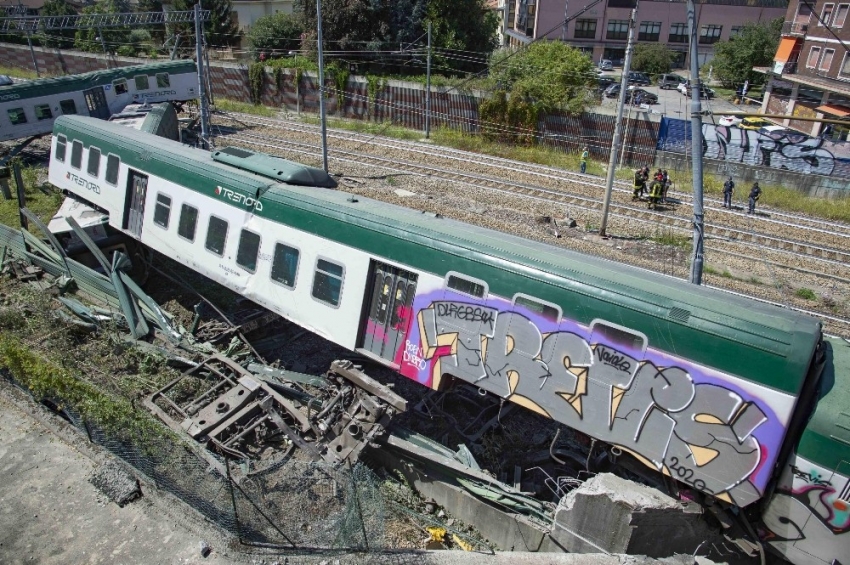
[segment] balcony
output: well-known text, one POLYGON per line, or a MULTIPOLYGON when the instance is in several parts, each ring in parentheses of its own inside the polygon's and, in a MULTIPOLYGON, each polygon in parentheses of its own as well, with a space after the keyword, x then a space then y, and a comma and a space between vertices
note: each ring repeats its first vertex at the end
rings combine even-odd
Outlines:
POLYGON ((808 32, 809 24, 805 23, 791 22, 787 21, 783 23, 781 34, 784 35, 804 37, 808 32))

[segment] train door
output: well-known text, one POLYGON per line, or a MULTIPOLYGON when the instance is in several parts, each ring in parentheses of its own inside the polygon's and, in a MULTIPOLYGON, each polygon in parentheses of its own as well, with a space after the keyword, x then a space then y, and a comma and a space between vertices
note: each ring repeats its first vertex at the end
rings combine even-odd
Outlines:
POLYGON ((110 117, 110 112, 104 91, 103 86, 99 86, 86 90, 83 92, 90 117, 106 120, 110 117))
POLYGON ((122 228, 130 232, 134 238, 141 239, 144 214, 144 210, 148 177, 140 172, 130 169, 128 177, 125 201, 125 209, 122 228))
POLYGON ((370 296, 365 305, 365 327, 363 328, 360 348, 392 363, 397 352, 403 345, 403 341, 411 322, 418 275, 414 273, 373 260, 370 269, 372 279, 370 296))

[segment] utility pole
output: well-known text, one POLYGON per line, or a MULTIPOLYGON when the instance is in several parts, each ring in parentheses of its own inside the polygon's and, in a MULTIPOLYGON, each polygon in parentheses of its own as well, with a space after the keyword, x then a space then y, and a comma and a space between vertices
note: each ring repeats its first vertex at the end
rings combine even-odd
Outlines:
POLYGON ((201 15, 201 8, 200 3, 194 5, 196 45, 196 56, 199 79, 199 97, 201 132, 201 144, 203 148, 210 149, 209 122, 209 112, 208 101, 206 93, 206 82, 204 77, 203 40, 203 29, 201 15))
POLYGON ((704 240, 703 236, 704 226, 703 191, 702 146, 702 129, 701 102, 702 86, 699 76, 697 26, 695 9, 693 0, 687 0, 687 18, 690 43, 691 101, 692 169, 694 198, 693 223, 694 230, 693 241, 693 254, 690 278, 690 282, 697 285, 701 284, 702 279, 704 256, 704 240))
POLYGON ((567 39, 569 19, 568 9, 569 5, 569 1, 565 0, 565 14, 562 29, 561 41, 566 43, 567 39))
POLYGON ((627 45, 624 62, 618 106, 613 139, 609 155, 609 161, 606 179, 606 187, 603 204, 603 209, 600 230, 600 235, 606 238, 607 222, 613 187, 614 176, 617 163, 617 146, 621 143, 622 131, 622 123, 626 94, 628 87, 628 76, 632 55, 634 50, 636 19, 639 1, 637 0, 630 16, 627 45))
POLYGON ((432 49, 431 51, 432 25, 429 20, 427 27, 427 51, 426 80, 425 103, 426 107, 425 112, 425 138, 429 140, 430 130, 431 102, 431 61, 432 49))
POLYGON ((321 0, 316 0, 317 8, 318 55, 319 77, 319 83, 320 93, 319 91, 322 144, 323 168, 326 173, 328 172, 327 135, 326 119, 325 96, 324 70, 323 53, 323 47, 321 0))

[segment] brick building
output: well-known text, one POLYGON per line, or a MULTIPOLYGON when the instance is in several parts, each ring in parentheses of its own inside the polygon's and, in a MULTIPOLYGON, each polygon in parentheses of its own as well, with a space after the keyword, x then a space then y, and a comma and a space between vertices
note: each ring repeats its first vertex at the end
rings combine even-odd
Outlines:
MULTIPOLYGON (((773 67, 764 71, 770 75, 762 108, 764 113, 847 120, 850 116, 850 24, 850 1, 802 0, 791 0, 787 10, 781 41, 776 54, 773 67)), ((817 122, 786 119, 785 124, 803 132, 837 141, 847 141, 850 124, 827 126, 817 122)))

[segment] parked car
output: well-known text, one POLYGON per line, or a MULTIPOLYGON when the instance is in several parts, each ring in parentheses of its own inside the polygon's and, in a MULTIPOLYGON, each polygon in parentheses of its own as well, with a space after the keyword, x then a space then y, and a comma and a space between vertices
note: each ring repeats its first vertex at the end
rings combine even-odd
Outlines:
POLYGON ((610 77, 598 77, 598 90, 603 93, 609 86, 615 83, 614 79, 610 77))
POLYGON ((630 87, 626 94, 626 102, 633 102, 636 104, 658 104, 658 96, 655 94, 644 89, 630 87))
POLYGON ((604 71, 609 71, 613 70, 613 63, 611 60, 605 59, 601 59, 603 60, 600 60, 598 65, 599 69, 603 70, 604 71))
POLYGON ((663 89, 677 88, 679 84, 686 82, 685 78, 678 75, 672 74, 661 74, 658 79, 658 86, 663 89))
POLYGON ((630 71, 628 75, 628 83, 631 84, 643 86, 647 86, 651 85, 651 81, 645 73, 630 71))
POLYGON ((614 98, 619 96, 620 90, 620 84, 616 82, 611 84, 605 89, 603 93, 605 97, 610 98, 614 98))
POLYGON ((758 130, 763 127, 775 125, 773 123, 763 118, 755 117, 748 117, 743 119, 739 125, 740 129, 753 130, 758 130))
POLYGON ((722 116, 718 121, 718 125, 722 126, 731 127, 739 126, 742 122, 741 118, 734 116, 722 116))
MULTIPOLYGON (((691 93, 691 88, 690 81, 687 81, 678 85, 677 90, 687 97, 690 97, 691 93)), ((708 87, 701 83, 701 98, 708 99, 714 98, 715 94, 714 90, 708 87)))

